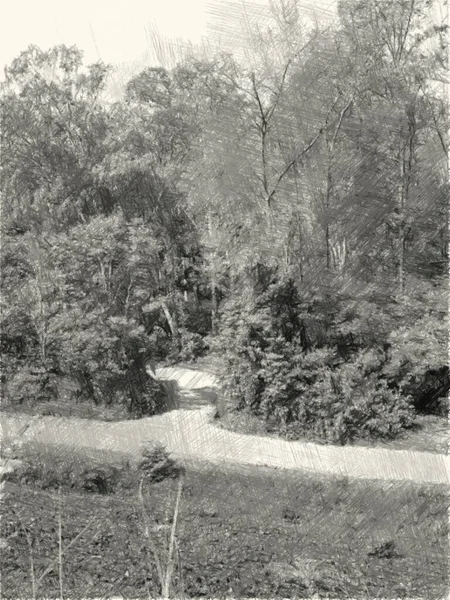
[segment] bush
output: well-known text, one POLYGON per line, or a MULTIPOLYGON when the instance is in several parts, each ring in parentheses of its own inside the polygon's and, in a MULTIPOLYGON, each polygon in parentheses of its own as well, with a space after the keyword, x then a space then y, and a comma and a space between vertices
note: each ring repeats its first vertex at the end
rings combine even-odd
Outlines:
POLYGON ((441 398, 445 397, 450 389, 450 380, 448 364, 448 328, 445 314, 435 313, 425 314, 412 325, 400 327, 389 335, 389 347, 388 360, 384 369, 384 373, 391 386, 403 394, 411 396, 416 409, 422 412, 446 412, 446 402, 440 403, 441 398))
POLYGON ((168 478, 176 479, 183 473, 184 469, 169 455, 164 446, 160 444, 157 444, 149 447, 145 447, 142 451, 142 457, 139 463, 138 468, 149 481, 153 483, 160 482, 168 478))
POLYGON ((380 315, 376 324, 381 337, 377 345, 374 337, 370 338, 365 347, 362 332, 368 327, 367 305, 359 316, 352 307, 356 303, 348 301, 348 314, 332 307, 328 297, 311 300, 301 297, 293 282, 273 280, 257 294, 247 290, 239 299, 235 298, 227 304, 222 319, 220 336, 216 342, 217 350, 221 351, 225 364, 222 376, 223 390, 235 410, 249 412, 264 420, 269 430, 276 431, 292 438, 306 436, 342 444, 358 438, 393 438, 414 423, 414 412, 408 390, 394 383, 385 370, 388 360, 388 325, 380 315), (358 320, 363 316, 365 321, 359 332, 358 320), (344 326, 342 319, 347 320, 350 326, 344 326))
POLYGON ((48 374, 44 369, 32 368, 28 366, 23 366, 6 382, 6 395, 9 402, 14 405, 19 405, 43 401, 47 401, 56 397, 56 390, 52 383, 48 374))
POLYGON ((373 353, 361 352, 353 363, 346 363, 335 369, 324 369, 322 378, 318 379, 298 400, 298 407, 295 420, 295 430, 311 432, 320 438, 333 443, 337 442, 343 444, 359 438, 373 438, 392 439, 414 423, 414 415, 410 399, 401 395, 398 391, 389 389, 386 381, 380 378, 379 372, 370 370, 370 365, 374 359, 373 353))
POLYGON ((80 480, 82 488, 87 492, 103 494, 113 493, 117 484, 118 474, 117 470, 113 467, 110 466, 106 467, 100 467, 90 468, 82 471, 80 475, 80 480))
POLYGON ((379 375, 384 361, 376 351, 361 351, 348 363, 334 364, 333 354, 325 349, 286 358, 270 356, 265 362, 265 372, 259 376, 265 387, 260 395, 259 411, 271 428, 279 431, 291 438, 304 436, 322 439, 327 442, 344 444, 358 438, 393 438, 413 424, 413 412, 409 399, 404 397, 397 391, 389 389, 387 383, 379 375))
POLYGON ((31 449, 25 447, 19 454, 20 463, 15 470, 7 476, 8 480, 27 485, 32 485, 41 489, 54 489, 65 488, 100 494, 109 494, 114 492, 119 480, 119 469, 111 465, 100 465, 87 456, 75 455, 65 457, 61 455, 61 450, 56 448, 43 450, 31 449))
POLYGON ((55 461, 50 459, 44 454, 37 454, 33 457, 29 455, 21 457, 21 464, 14 472, 9 475, 8 479, 26 485, 33 485, 42 489, 56 489, 60 487, 75 487, 73 484, 74 472, 74 468, 73 464, 68 464, 61 460, 55 461))
POLYGON ((203 337, 200 334, 187 331, 183 333, 182 338, 181 349, 178 355, 179 360, 187 362, 192 362, 206 354, 208 347, 203 337))

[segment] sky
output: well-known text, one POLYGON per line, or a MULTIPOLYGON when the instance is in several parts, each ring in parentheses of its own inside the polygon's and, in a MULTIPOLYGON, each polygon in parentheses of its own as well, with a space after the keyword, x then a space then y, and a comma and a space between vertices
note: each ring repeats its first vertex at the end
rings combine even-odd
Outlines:
MULTIPOLYGON (((100 59, 110 64, 116 65, 138 61, 147 55, 155 35, 161 39, 176 40, 178 44, 188 43, 199 44, 202 40, 211 38, 211 24, 225 16, 230 3, 223 0, 148 0, 78 0, 74 2, 62 2, 58 0, 14 0, 4 5, 0 28, 0 61, 2 70, 30 44, 35 44, 45 50, 57 44, 76 45, 84 51, 85 62, 90 63, 100 59)), ((334 0, 304 0, 305 3, 325 11, 334 4, 334 0)), ((246 4, 268 5, 271 0, 233 0, 243 11, 246 4)))
MULTIPOLYGON (((12 0, 3 10, 0 22, 0 81, 4 79, 4 69, 24 50, 30 45, 36 45, 45 50, 59 44, 75 45, 84 53, 84 65, 101 60, 115 67, 114 73, 109 77, 105 98, 113 101, 121 96, 125 81, 146 66, 163 65, 170 68, 178 62, 189 46, 213 48, 219 46, 224 50, 237 53, 239 44, 236 30, 241 28, 245 17, 262 23, 267 16, 269 3, 275 0, 79 0, 70 3, 59 0, 12 0)), ((313 11, 320 19, 335 14, 336 0, 299 0, 299 6, 307 15, 313 11)))
MULTIPOLYGON (((247 17, 253 22, 264 22, 268 12, 269 2, 282 0, 79 0, 70 3, 59 0, 11 0, 7 6, 4 0, 0 30, 0 81, 4 79, 4 67, 30 45, 34 44, 45 50, 59 44, 76 45, 84 54, 84 64, 89 64, 100 59, 116 68, 109 79, 106 95, 111 101, 121 96, 125 81, 146 66, 164 65, 170 69, 182 57, 189 45, 223 49, 239 54, 239 38, 237 32, 247 17)), ((302 14, 315 16, 322 20, 335 19, 337 0, 297 0, 302 14)), ((439 12, 443 11, 444 0, 436 0, 439 12)))
POLYGON ((0 60, 2 69, 30 44, 35 44, 45 49, 57 44, 76 45, 84 51, 85 59, 88 63, 101 59, 112 64, 118 64, 135 60, 146 51, 148 43, 148 29, 156 28, 163 37, 177 38, 182 37, 197 42, 205 35, 206 27, 205 0, 78 0, 74 2, 62 2, 58 0, 14 0, 4 7, 0 28, 0 60))

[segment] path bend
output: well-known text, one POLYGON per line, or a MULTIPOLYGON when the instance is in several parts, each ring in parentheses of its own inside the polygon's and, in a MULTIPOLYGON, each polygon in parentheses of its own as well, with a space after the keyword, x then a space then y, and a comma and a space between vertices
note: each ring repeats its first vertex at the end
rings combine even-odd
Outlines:
MULTIPOLYGON (((136 455, 146 440, 163 443, 170 452, 181 459, 192 460, 200 459, 215 463, 262 466, 304 471, 351 478, 406 481, 421 483, 448 484, 450 472, 448 456, 423 452, 349 446, 341 447, 237 433, 223 429, 214 424, 212 418, 214 407, 206 404, 217 392, 218 385, 215 376, 203 371, 174 367, 158 369, 157 376, 161 379, 177 381, 182 399, 181 408, 156 416, 133 421, 107 422, 47 417, 32 421, 21 437, 25 440, 33 440, 39 442, 122 452, 136 455)), ((9 418, 2 420, 13 435, 14 425, 9 418)))

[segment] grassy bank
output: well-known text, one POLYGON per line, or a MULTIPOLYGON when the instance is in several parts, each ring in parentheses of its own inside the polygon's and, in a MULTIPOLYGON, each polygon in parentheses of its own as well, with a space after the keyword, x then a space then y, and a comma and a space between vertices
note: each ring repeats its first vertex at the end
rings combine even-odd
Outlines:
MULTIPOLYGON (((448 588, 448 497, 446 488, 330 479, 315 476, 264 469, 242 469, 232 471, 198 465, 187 468, 180 509, 177 536, 177 556, 173 584, 174 596, 308 597, 315 592, 324 597, 354 598, 403 597, 443 598, 448 588)), ((49 450, 33 477, 8 483, 4 502, 3 535, 9 545, 1 554, 2 598, 32 597, 30 558, 32 558, 37 597, 56 598, 59 593, 58 543, 59 513, 61 517, 62 574, 65 596, 72 597, 121 595, 134 598, 159 594, 159 583, 138 500, 139 473, 134 465, 109 456, 117 469, 113 485, 102 494, 83 491, 77 478, 63 477, 76 468, 106 465, 107 455, 91 456, 52 457, 49 450), (56 476, 40 475, 43 461, 56 476), (61 505, 58 491, 61 483, 61 505)), ((152 540, 161 548, 167 541, 177 484, 173 479, 146 485, 144 495, 152 540)))

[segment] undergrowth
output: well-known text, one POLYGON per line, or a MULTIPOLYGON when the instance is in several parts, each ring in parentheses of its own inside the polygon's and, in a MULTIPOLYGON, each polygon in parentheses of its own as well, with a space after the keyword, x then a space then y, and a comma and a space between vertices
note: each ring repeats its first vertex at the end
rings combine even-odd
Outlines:
MULTIPOLYGON (((72 478, 61 475, 57 488, 49 484, 49 475, 27 480, 11 477, 4 498, 3 536, 7 541, 7 549, 1 556, 3 598, 31 597, 30 546, 33 554, 37 596, 56 597, 59 589, 58 556, 59 504, 61 500, 61 545, 63 549, 62 573, 65 597, 121 595, 131 597, 160 595, 170 561, 170 595, 174 597, 312 597, 366 598, 373 597, 405 598, 410 597, 442 598, 448 588, 447 556, 448 552, 448 495, 445 487, 381 482, 362 482, 265 469, 244 468, 228 471, 207 466, 189 467, 184 474, 180 471, 158 481, 146 479, 138 463, 121 463, 116 456, 71 456, 72 464, 83 464, 82 473, 98 468, 115 467, 115 485, 105 494, 101 490, 72 485, 72 478), (158 574, 156 555, 165 563, 158 574)), ((169 458, 160 449, 157 464, 169 458)), ((48 450, 48 463, 57 458, 48 450)))

